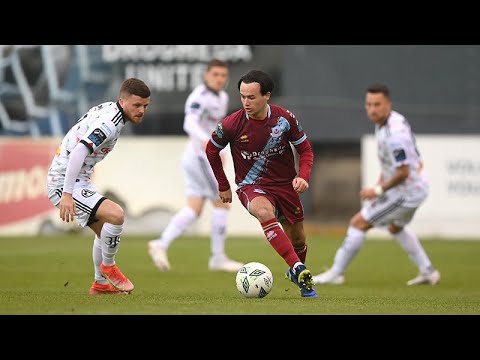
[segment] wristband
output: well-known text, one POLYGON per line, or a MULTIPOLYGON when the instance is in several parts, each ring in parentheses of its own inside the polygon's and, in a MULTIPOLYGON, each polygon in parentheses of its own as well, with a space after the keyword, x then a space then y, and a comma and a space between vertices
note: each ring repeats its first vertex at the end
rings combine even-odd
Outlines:
POLYGON ((378 184, 373 188, 374 190, 374 192, 377 197, 382 195, 384 192, 384 191, 383 187, 379 184, 378 184))

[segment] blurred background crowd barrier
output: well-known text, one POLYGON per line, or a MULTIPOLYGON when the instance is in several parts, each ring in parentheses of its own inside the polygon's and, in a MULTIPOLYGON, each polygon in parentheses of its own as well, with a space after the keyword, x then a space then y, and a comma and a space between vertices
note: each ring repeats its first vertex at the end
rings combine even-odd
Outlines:
MULTIPOLYGON (((426 169, 431 175, 432 193, 415 220, 415 225, 422 234, 437 236, 478 236, 480 229, 477 219, 480 196, 480 82, 480 45, 0 45, 0 234, 78 231, 78 227, 59 223, 57 213, 46 199, 45 174, 61 137, 90 107, 101 102, 117 99, 119 86, 123 79, 133 76, 143 79, 152 89, 151 105, 143 123, 139 127, 128 126, 109 160, 100 164, 96 175, 100 190, 123 201, 131 214, 130 232, 160 232, 171 214, 184 205, 183 182, 179 159, 186 136, 183 130, 183 107, 189 92, 201 81, 205 65, 214 56, 229 63, 231 79, 227 89, 231 98, 230 111, 241 108, 237 85, 238 77, 254 67, 270 72, 277 86, 270 102, 289 108, 301 122, 314 148, 315 162, 309 191, 303 198, 307 221, 313 229, 337 225, 344 229, 350 217, 359 207, 358 192, 362 184, 371 184, 377 176, 375 152, 372 143, 373 126, 366 118, 363 107, 365 89, 371 82, 384 82, 390 87, 395 109, 407 117, 418 137, 418 144, 426 159, 426 169), (147 190, 154 195, 149 198, 142 195, 147 190), (130 185, 124 183, 125 177, 130 179, 130 185)), ((233 232, 258 234, 259 229, 235 200, 229 226, 233 232)), ((192 231, 207 232, 208 226, 202 219, 192 231)))

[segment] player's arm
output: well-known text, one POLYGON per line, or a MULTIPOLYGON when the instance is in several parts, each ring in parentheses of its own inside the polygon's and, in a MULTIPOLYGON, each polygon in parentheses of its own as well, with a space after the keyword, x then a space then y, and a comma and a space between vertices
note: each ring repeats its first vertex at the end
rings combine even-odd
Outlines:
POLYGON ((210 140, 210 134, 205 131, 199 124, 200 122, 200 113, 187 113, 184 120, 184 124, 183 129, 190 137, 198 139, 205 144, 210 140))
POLYGON ((79 142, 71 152, 69 156, 69 161, 66 170, 64 183, 62 197, 60 201, 60 218, 64 221, 68 222, 73 221, 76 210, 75 203, 72 196, 74 185, 86 157, 90 153, 90 149, 83 143, 79 142))
POLYGON ((386 191, 404 182, 408 178, 409 174, 409 164, 404 164, 397 167, 395 173, 390 179, 381 181, 373 187, 366 187, 360 191, 360 195, 361 199, 372 199, 376 197, 380 196, 386 191))
POLYGON ((232 194, 229 182, 224 171, 221 157, 220 152, 223 148, 218 144, 214 142, 211 138, 206 147, 206 154, 211 167, 216 178, 218 183, 219 196, 223 203, 232 203, 232 194))
POLYGON ((388 143, 393 164, 395 164, 396 168, 394 175, 388 179, 381 178, 379 182, 373 187, 368 187, 361 190, 360 195, 361 199, 372 199, 380 196, 386 191, 397 186, 405 181, 409 175, 409 162, 407 158, 405 149, 406 147, 404 142, 397 140, 389 144, 388 143))
POLYGON ((302 193, 308 190, 311 171, 313 163, 314 154, 310 143, 301 125, 293 113, 286 109, 285 117, 290 124, 289 139, 290 143, 294 146, 299 155, 299 168, 297 177, 293 179, 292 184, 295 191, 302 193))
POLYGON ((294 145, 299 155, 299 167, 298 176, 294 179, 292 183, 294 190, 300 193, 304 192, 308 189, 309 185, 308 185, 310 178, 314 155, 312 150, 311 145, 306 137, 300 144, 294 145))
POLYGON ((186 133, 193 139, 197 139, 206 146, 207 143, 210 139, 211 134, 206 131, 200 126, 201 116, 204 110, 201 102, 195 101, 186 105, 184 121, 183 128, 186 133))

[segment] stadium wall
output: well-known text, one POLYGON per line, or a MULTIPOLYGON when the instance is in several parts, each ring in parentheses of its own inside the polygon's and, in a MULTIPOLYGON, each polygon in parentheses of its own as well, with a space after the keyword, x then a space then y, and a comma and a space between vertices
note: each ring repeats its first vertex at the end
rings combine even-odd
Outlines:
MULTIPOLYGON (((94 176, 94 182, 100 192, 116 199, 126 210, 125 233, 146 234, 158 234, 163 230, 171 216, 186 203, 181 162, 182 151, 187 140, 187 136, 153 136, 149 137, 126 137, 119 140, 114 151, 108 155, 108 159, 98 164, 94 176)), ((480 198, 480 154, 476 150, 480 141, 480 136, 451 136, 424 135, 416 137, 425 162, 425 170, 431 182, 430 196, 418 211, 411 227, 420 235, 442 238, 477 238, 480 233, 480 198)), ((0 144, 0 235, 36 235, 42 233, 81 230, 76 224, 65 224, 59 218, 58 211, 52 207, 46 196, 46 174, 52 158, 60 139, 54 138, 35 140, 28 138, 2 138, 0 144)), ((250 235, 261 236, 261 229, 256 220, 246 212, 234 195, 227 231, 232 235, 250 235)), ((363 185, 374 185, 379 173, 374 136, 367 135, 361 139, 361 180, 363 185)), ((188 232, 208 236, 210 227, 211 204, 207 204, 203 215, 188 232)), ((232 185, 234 184, 233 166, 228 149, 225 153, 225 166, 227 175, 232 185)), ((357 176, 358 168, 354 167, 351 172, 351 176, 357 176)), ((385 235, 381 230, 372 232, 373 235, 385 235)), ((321 202, 321 198, 314 200, 321 202)))

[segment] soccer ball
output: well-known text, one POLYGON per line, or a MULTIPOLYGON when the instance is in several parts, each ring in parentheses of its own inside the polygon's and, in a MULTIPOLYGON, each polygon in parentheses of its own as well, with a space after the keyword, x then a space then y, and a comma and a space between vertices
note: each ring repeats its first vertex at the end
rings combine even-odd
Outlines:
POLYGON ((269 268, 264 264, 257 262, 251 262, 246 264, 237 272, 236 279, 236 285, 239 292, 244 296, 248 298, 263 298, 271 291, 273 284, 273 275, 269 268))

